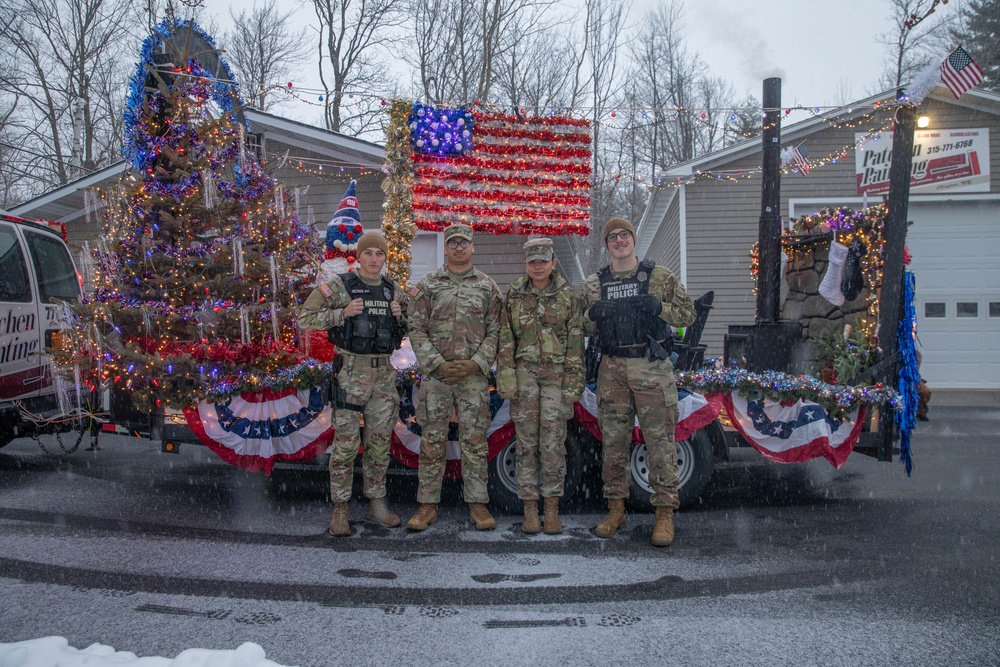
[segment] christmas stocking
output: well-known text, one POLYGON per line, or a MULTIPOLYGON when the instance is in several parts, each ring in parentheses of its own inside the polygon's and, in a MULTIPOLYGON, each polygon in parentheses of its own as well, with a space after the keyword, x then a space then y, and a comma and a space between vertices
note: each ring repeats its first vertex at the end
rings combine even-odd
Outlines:
POLYGON ((848 251, 848 247, 832 240, 829 252, 829 258, 827 270, 819 287, 819 293, 833 305, 840 306, 846 301, 841 290, 844 266, 848 251))

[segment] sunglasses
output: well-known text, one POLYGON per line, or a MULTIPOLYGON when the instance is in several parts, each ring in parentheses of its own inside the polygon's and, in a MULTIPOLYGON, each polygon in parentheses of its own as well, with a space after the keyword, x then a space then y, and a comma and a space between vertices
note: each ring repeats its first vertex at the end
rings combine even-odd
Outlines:
POLYGON ((450 239, 446 244, 450 249, 463 248, 463 249, 467 248, 471 245, 471 241, 464 239, 450 239))
POLYGON ((629 239, 632 235, 630 231, 626 230, 620 230, 622 231, 609 233, 606 238, 606 242, 614 242, 619 239, 625 240, 629 239))

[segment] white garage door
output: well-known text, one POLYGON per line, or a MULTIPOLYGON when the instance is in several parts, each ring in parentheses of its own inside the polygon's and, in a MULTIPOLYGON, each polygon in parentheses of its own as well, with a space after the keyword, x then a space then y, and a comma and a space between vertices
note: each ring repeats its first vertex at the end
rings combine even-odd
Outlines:
POLYGON ((913 256, 910 268, 916 275, 916 314, 922 361, 921 372, 931 388, 1000 389, 1000 201, 910 203, 908 218, 913 221, 907 232, 907 244, 913 256))

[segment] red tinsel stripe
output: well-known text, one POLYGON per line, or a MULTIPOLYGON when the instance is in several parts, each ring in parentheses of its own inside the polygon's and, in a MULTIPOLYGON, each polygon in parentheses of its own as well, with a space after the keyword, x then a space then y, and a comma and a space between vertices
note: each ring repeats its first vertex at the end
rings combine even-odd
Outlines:
POLYGON ((475 135, 503 138, 511 138, 524 139, 545 142, 562 142, 586 144, 591 144, 591 138, 588 133, 578 132, 557 133, 543 130, 538 131, 514 129, 508 127, 489 124, 483 124, 475 127, 475 135))
MULTIPOLYGON (((426 166, 415 169, 415 180, 462 181, 489 183, 494 183, 498 181, 498 177, 478 172, 457 172, 444 169, 426 166)), ((589 178, 573 177, 565 179, 523 176, 506 176, 503 180, 510 185, 551 187, 565 190, 580 189, 590 189, 592 184, 589 178)))
MULTIPOLYGON (((514 234, 527 235, 538 234, 550 236, 557 235, 575 235, 588 236, 591 227, 585 223, 568 222, 556 224, 544 224, 528 222, 485 222, 477 220, 469 223, 476 232, 495 234, 514 234)), ((427 231, 441 232, 453 222, 445 221, 417 217, 415 221, 418 228, 427 231)))
POLYGON ((514 171, 545 171, 557 173, 584 174, 591 174, 590 164, 563 164, 532 160, 499 160, 479 158, 472 156, 448 157, 433 156, 421 153, 415 153, 410 157, 415 164, 448 164, 462 167, 514 171))
POLYGON ((521 123, 550 126, 586 127, 590 127, 591 123, 586 119, 576 119, 563 116, 542 116, 530 117, 522 119, 512 115, 495 113, 477 112, 473 112, 473 118, 477 123, 494 122, 500 122, 512 125, 521 123))
POLYGON ((540 145, 508 144, 489 144, 476 142, 474 150, 479 153, 502 156, 511 155, 522 155, 530 157, 541 157, 561 159, 571 158, 590 159, 591 151, 585 148, 575 149, 552 148, 540 145))
POLYGON ((493 190, 484 191, 480 190, 471 191, 440 186, 426 185, 416 185, 412 190, 415 200, 419 197, 468 198, 483 201, 497 201, 533 203, 552 205, 575 206, 589 206, 590 200, 589 195, 582 196, 564 195, 546 195, 536 194, 532 191, 516 190, 507 191, 493 190))
POLYGON ((455 203, 445 206, 436 204, 414 201, 411 208, 416 211, 468 213, 481 216, 538 220, 589 220, 589 211, 569 210, 556 214, 552 211, 537 211, 509 206, 493 208, 455 203))
POLYGON ((126 342, 133 343, 145 354, 159 353, 162 358, 189 356, 198 361, 223 361, 227 362, 250 361, 267 357, 277 353, 287 353, 306 359, 293 344, 282 345, 273 340, 264 344, 252 343, 248 344, 236 343, 215 343, 208 345, 198 342, 180 342, 166 341, 149 337, 126 338, 126 342))

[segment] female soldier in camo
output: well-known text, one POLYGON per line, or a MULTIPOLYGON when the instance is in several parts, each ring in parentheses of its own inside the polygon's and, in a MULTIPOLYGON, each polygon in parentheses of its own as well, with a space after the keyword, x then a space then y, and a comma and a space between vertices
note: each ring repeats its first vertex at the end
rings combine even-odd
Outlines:
POLYGON ((533 238, 524 243, 526 275, 519 278, 508 289, 501 324, 498 364, 498 390, 501 396, 511 400, 511 414, 517 433, 516 470, 519 487, 518 494, 524 505, 523 533, 538 533, 541 529, 537 500, 544 497, 544 532, 548 534, 560 533, 563 529, 558 514, 558 505, 564 489, 567 423, 584 388, 584 354, 581 301, 563 277, 556 272, 552 240, 547 238, 533 238))

